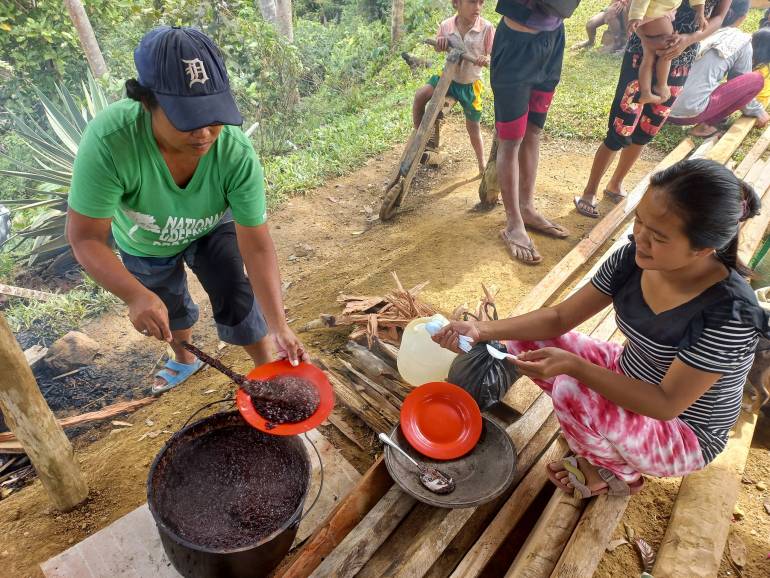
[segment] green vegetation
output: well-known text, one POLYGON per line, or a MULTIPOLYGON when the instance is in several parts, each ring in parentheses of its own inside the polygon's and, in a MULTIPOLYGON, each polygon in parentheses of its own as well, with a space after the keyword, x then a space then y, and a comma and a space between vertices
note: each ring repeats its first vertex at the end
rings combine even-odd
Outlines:
POLYGON ((88 73, 88 85, 82 86, 82 99, 85 104, 81 109, 74 97, 65 86, 57 84, 58 101, 51 100, 42 93, 38 93, 40 107, 44 110, 50 130, 46 130, 30 115, 19 115, 9 112, 11 126, 27 148, 33 162, 25 162, 9 158, 10 169, 0 169, 0 176, 13 177, 34 183, 34 188, 28 188, 20 198, 3 200, 3 204, 14 212, 34 212, 34 217, 28 226, 21 227, 17 221, 15 234, 7 241, 13 248, 23 246, 23 255, 29 255, 29 265, 52 258, 68 246, 64 231, 68 195, 75 158, 82 135, 89 121, 108 106, 108 102, 105 93, 88 73), (19 242, 13 243, 15 238, 19 238, 19 242))
POLYGON ((35 331, 36 336, 41 337, 55 338, 72 329, 80 326, 84 319, 100 315, 119 302, 117 298, 103 290, 87 277, 84 283, 72 290, 49 301, 42 302, 30 301, 23 299, 13 299, 11 306, 4 310, 3 314, 14 332, 27 331, 35 331))

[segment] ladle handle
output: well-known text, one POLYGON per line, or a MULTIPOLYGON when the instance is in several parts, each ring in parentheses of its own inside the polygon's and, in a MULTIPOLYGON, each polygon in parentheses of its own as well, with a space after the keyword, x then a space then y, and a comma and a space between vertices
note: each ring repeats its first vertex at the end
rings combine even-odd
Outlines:
POLYGON ((391 440, 387 434, 381 432, 378 436, 381 441, 392 448, 398 451, 419 469, 420 469, 420 464, 419 464, 392 440, 391 440))

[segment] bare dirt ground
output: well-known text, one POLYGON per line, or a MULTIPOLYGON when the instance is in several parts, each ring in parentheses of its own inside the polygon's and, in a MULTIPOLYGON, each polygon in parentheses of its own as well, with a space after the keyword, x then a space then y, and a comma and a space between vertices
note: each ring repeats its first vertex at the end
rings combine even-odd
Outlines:
MULTIPOLYGON (((438 169, 423 169, 396 220, 385 224, 375 220, 383 188, 400 155, 401 146, 371 159, 361 169, 289 201, 270 218, 282 268, 289 319, 296 328, 323 313, 336 313, 338 293, 381 294, 392 288, 391 270, 397 272, 405 286, 430 281, 423 298, 446 312, 465 302, 474 305, 480 294, 480 282, 500 288, 497 301, 501 314, 507 313, 596 222, 577 215, 571 202, 585 181, 596 143, 547 140, 543 145, 538 179, 539 207, 548 217, 572 230, 570 239, 559 241, 533 235, 544 260, 538 268, 513 263, 497 235, 505 220, 501 206, 490 212, 475 212, 478 181, 464 184, 476 171, 460 116, 452 116, 442 137, 450 160, 438 169)), ((233 394, 235 387, 213 369, 204 370, 151 405, 124 419, 135 425, 116 429, 107 424, 84 433, 75 440, 77 455, 92 490, 88 503, 65 515, 51 510, 39 481, 0 501, 0 577, 42 576, 37 565, 139 506, 145 501, 145 481, 151 461, 172 432, 177 431, 198 407, 233 394)), ((103 356, 94 371, 123 368, 122 380, 134 383, 129 398, 147 395, 154 363, 162 356, 165 346, 142 337, 132 329, 121 307, 83 328, 102 345, 103 356)), ((668 480, 650 483, 632 502, 625 518, 652 545, 658 544, 677 488, 668 480)), ((757 504, 757 489, 744 487, 740 502, 748 514, 742 523, 751 561, 743 576, 766 576, 758 559, 766 553, 770 519, 757 504)), ((364 437, 365 452, 347 441, 332 425, 321 428, 357 469, 364 471, 378 448, 371 435, 348 413, 339 408, 334 411, 364 437)), ((619 549, 605 558, 597 575, 604 577, 638 574, 640 566, 631 550, 619 549)), ((300 335, 313 353, 330 353, 345 342, 347 330, 327 330, 300 335)), ((218 341, 210 321, 210 308, 198 289, 193 292, 203 312, 193 337, 204 348, 214 352, 218 341)), ((770 458, 766 435, 751 455, 747 474, 770 481, 770 458)), ((222 360, 242 371, 248 370, 246 355, 230 346, 222 351, 222 360)), ((654 153, 639 162, 628 184, 636 182, 656 162, 654 153)), ((599 209, 605 213, 612 206, 603 201, 599 209)))

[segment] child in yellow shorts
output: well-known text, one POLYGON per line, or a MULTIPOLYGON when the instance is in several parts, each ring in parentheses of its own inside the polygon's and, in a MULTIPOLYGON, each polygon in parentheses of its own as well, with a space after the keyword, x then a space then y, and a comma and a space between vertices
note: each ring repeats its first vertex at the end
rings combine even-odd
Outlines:
MULTIPOLYGON (((436 37, 436 51, 448 51, 450 37, 454 37, 464 43, 467 54, 474 58, 475 62, 462 61, 447 93, 461 104, 466 118, 466 128, 477 159, 479 170, 483 174, 485 162, 480 124, 482 107, 481 100, 482 87, 481 72, 483 66, 488 66, 495 30, 492 24, 480 16, 484 0, 453 0, 452 5, 458 12, 441 23, 436 37)), ((433 95, 434 89, 440 79, 439 75, 433 75, 428 82, 416 92, 413 105, 413 122, 416 129, 422 121, 426 105, 433 95)))
MULTIPOLYGON (((651 103, 656 104, 664 103, 670 99, 671 93, 667 85, 672 60, 657 56, 655 51, 665 48, 661 41, 674 33, 673 22, 677 11, 683 0, 631 0, 628 18, 628 35, 636 33, 642 42, 643 54, 638 76, 640 92, 639 104, 651 103), (653 67, 655 71, 656 84, 652 86, 653 67)), ((699 29, 703 30, 707 24, 705 16, 705 0, 691 0, 690 5, 695 12, 699 29)))

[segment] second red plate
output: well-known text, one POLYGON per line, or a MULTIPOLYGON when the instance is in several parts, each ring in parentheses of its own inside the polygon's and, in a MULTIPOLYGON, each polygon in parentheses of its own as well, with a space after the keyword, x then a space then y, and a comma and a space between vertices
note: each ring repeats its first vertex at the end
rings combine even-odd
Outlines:
POLYGON ((466 454, 474 448, 480 438, 482 427, 482 419, 480 409, 471 395, 458 386, 445 382, 431 382, 416 388, 404 400, 400 411, 401 428, 406 438, 413 447, 421 453, 433 459, 449 460, 458 458, 466 454))

